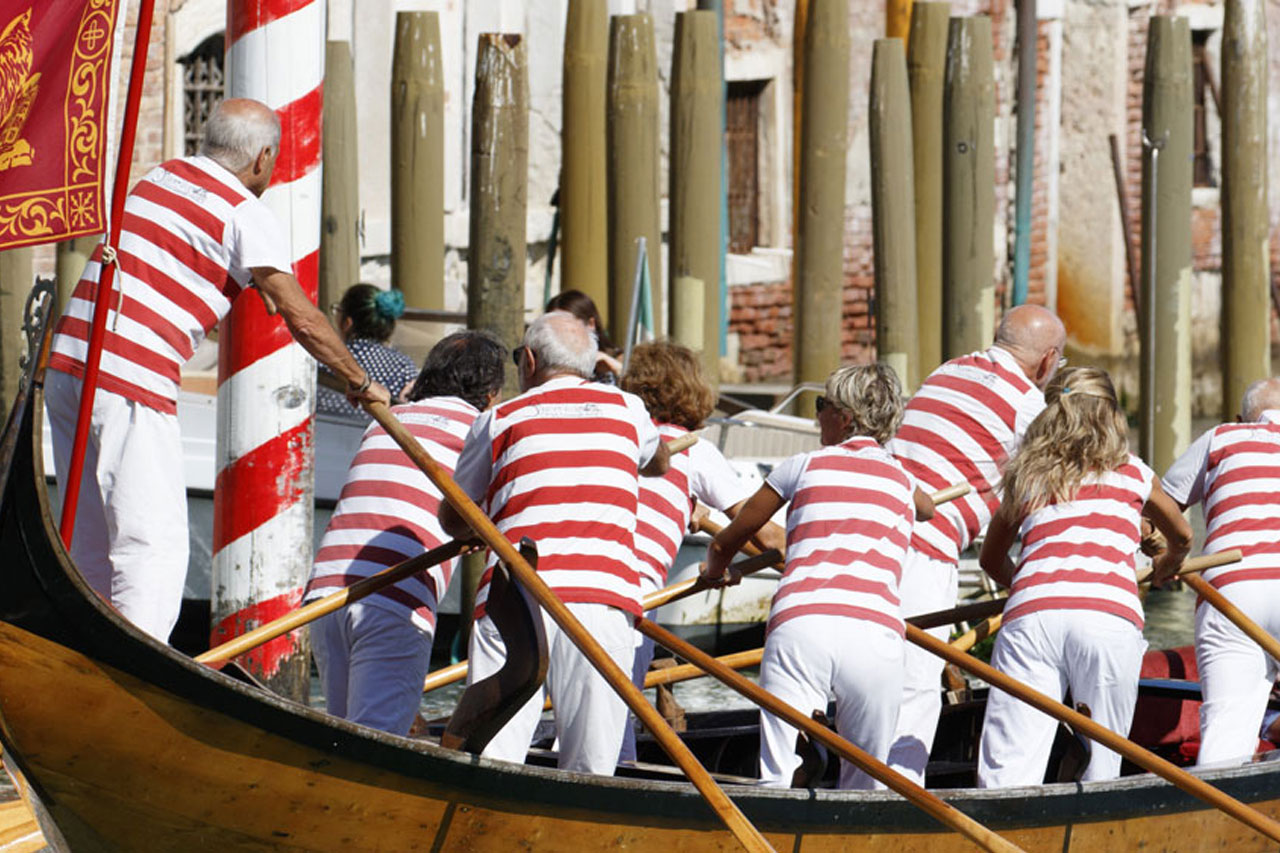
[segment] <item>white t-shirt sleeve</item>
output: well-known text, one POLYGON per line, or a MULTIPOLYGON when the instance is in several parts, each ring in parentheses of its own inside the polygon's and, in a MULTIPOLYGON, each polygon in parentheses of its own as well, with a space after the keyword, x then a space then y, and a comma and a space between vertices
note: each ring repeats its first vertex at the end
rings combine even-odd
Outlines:
POLYGON ((485 411, 473 423, 459 455, 453 477, 458 486, 474 501, 483 507, 483 502, 493 475, 491 425, 492 427, 492 411, 485 411))
POLYGON ((690 491, 699 501, 714 509, 723 511, 750 497, 752 493, 751 489, 743 483, 721 452, 710 442, 700 439, 686 451, 690 457, 690 491))
POLYGON ((224 243, 230 255, 229 275, 243 287, 250 282, 252 268, 264 267, 288 273, 293 269, 289 243, 276 216, 259 199, 251 198, 238 205, 234 210, 224 234, 224 243))
POLYGON ((1210 445, 1215 430, 1209 430, 1198 438, 1170 467, 1162 479, 1162 486, 1165 492, 1180 504, 1187 506, 1201 501, 1203 497, 1210 445))
POLYGON ((1023 436, 1031 423, 1046 407, 1043 393, 1038 389, 1034 389, 1023 395, 1016 410, 1013 446, 1008 449, 1011 454, 1020 444, 1023 436))
POLYGON ((622 391, 627 407, 637 431, 638 446, 639 450, 638 463, 638 468, 644 468, 652 459, 662 438, 640 398, 622 391))
POLYGON ((766 484, 776 492, 785 500, 789 501, 793 498, 798 488, 800 478, 806 468, 809 453, 800 453, 789 458, 773 469, 766 480, 766 484))

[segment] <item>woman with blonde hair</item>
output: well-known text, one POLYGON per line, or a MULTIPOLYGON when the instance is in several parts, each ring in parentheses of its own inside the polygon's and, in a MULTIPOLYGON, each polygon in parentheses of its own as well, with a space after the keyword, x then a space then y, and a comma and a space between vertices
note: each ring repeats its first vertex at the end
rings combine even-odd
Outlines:
MULTIPOLYGON (((828 695, 835 695, 837 731, 882 762, 887 756, 896 725, 904 675, 904 625, 899 610, 898 581, 916 517, 931 518, 934 504, 882 444, 894 434, 903 414, 900 381, 887 365, 846 366, 832 373, 816 404, 823 448, 791 457, 772 471, 765 484, 712 543, 703 575, 714 583, 726 577, 730 560, 756 528, 789 500, 785 570, 771 604, 760 674, 760 685, 806 715, 827 709, 828 695)), ((810 781, 796 753, 797 729, 762 711, 760 769, 762 783, 775 786, 804 786, 810 781)), ((883 787, 852 765, 841 762, 840 788, 883 787)))
MULTIPOLYGON (((1095 721, 1124 736, 1131 724, 1145 642, 1142 637, 1143 613, 1135 578, 1135 561, 1145 517, 1165 536, 1169 547, 1153 561, 1158 581, 1174 573, 1190 548, 1192 531, 1174 501, 1165 494, 1151 469, 1129 451, 1127 425, 1108 374, 1097 368, 1064 369, 1046 388, 1046 408, 1030 425, 1017 452, 1009 460, 1002 475, 1003 500, 990 524, 980 557, 981 566, 996 582, 1012 588, 991 662, 997 669, 1050 696, 1061 698, 1070 689, 1073 702, 1087 704, 1095 721), (1023 544, 1016 565, 1008 553, 1018 536, 1023 544)), ((1053 719, 994 687, 989 695, 980 747, 978 781, 980 788, 1028 785, 1042 782, 1057 726, 1053 719)), ((1120 755, 1095 744, 1083 780, 1112 779, 1119 775, 1120 755)))
MULTIPOLYGON (((713 443, 699 440, 686 451, 672 456, 669 470, 663 477, 640 477, 635 547, 642 596, 665 586, 696 502, 734 517, 751 493, 713 443)), ((700 358, 687 347, 666 341, 636 345, 619 387, 641 398, 665 442, 702 427, 715 406, 714 392, 704 377, 700 358)), ((653 658, 653 640, 638 640, 632 678, 640 687, 653 658)), ((784 534, 778 526, 768 522, 754 539, 763 549, 784 547, 784 534)), ((634 760, 634 725, 627 726, 620 761, 634 760)))

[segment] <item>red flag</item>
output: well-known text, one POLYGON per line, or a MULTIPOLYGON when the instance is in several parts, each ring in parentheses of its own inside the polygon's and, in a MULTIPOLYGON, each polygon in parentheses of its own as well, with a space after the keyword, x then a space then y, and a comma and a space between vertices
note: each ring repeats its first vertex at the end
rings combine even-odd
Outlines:
POLYGON ((113 37, 121 0, 0 0, 0 249, 53 241, 107 230, 103 188, 107 166, 107 125, 113 37))

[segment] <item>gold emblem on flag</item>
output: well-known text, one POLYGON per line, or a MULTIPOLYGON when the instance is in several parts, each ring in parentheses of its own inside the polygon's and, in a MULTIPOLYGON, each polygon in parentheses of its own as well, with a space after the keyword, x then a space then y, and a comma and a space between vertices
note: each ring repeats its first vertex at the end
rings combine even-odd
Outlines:
POLYGON ((35 150, 21 135, 37 93, 40 74, 31 74, 33 59, 33 40, 30 28, 31 7, 11 20, 0 34, 0 171, 34 163, 35 150))

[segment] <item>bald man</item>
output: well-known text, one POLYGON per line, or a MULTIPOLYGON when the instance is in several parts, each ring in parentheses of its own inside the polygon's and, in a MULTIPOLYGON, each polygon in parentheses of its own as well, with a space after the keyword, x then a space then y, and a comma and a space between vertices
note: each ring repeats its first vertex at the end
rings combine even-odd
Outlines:
MULTIPOLYGON (((256 286, 269 309, 278 311, 298 343, 347 382, 350 401, 389 401, 386 389, 372 381, 292 275, 289 241, 275 217, 259 198, 269 186, 279 150, 280 124, 274 112, 257 100, 224 100, 207 121, 201 155, 168 161, 149 172, 128 195, 116 254, 117 263, 70 555, 90 586, 142 630, 165 642, 177 620, 188 561, 188 519, 176 403, 182 365, 245 289, 256 286)), ((103 249, 98 246, 56 327, 45 390, 59 477, 68 472, 103 249)))
MULTIPOLYGON (((996 489, 1002 464, 1018 444, 1027 427, 1045 406, 1042 390, 1064 362, 1065 328, 1054 314, 1041 306, 1023 305, 1005 313, 992 348, 948 361, 932 373, 906 406, 903 423, 887 447, 925 489, 933 490, 967 481, 973 490, 964 498, 939 506, 932 520, 915 525, 900 584, 901 610, 904 617, 951 608, 957 600, 959 556, 987 525, 1000 502, 996 489)), ((888 763, 922 784, 940 713, 942 659, 914 646, 907 647, 904 693, 888 763)), ((929 632, 945 641, 949 628, 945 626, 929 632)))
MULTIPOLYGON (((1280 485, 1280 377, 1256 381, 1245 393, 1238 422, 1219 426, 1205 433, 1172 465, 1161 482, 1165 490, 1184 510, 1193 503, 1202 503, 1206 527, 1205 554, 1238 548, 1245 554, 1240 562, 1204 572, 1202 577, 1273 636, 1280 637, 1280 485)), ((1204 701, 1201 707, 1201 744, 1197 762, 1201 766, 1250 760, 1258 744, 1258 734, 1272 686, 1280 672, 1280 666, 1213 606, 1201 601, 1195 611, 1195 648, 1204 701)))

